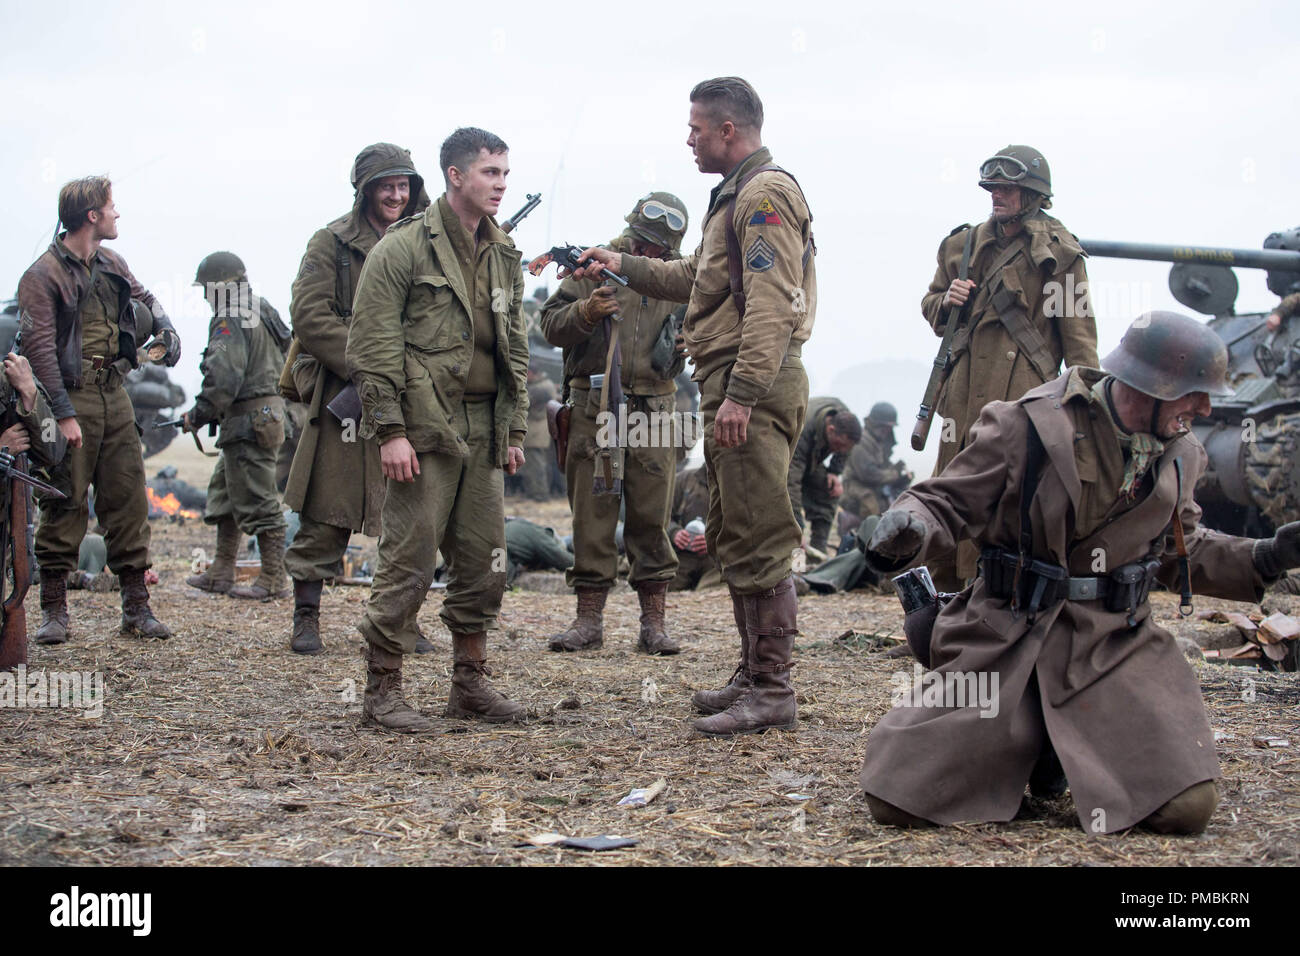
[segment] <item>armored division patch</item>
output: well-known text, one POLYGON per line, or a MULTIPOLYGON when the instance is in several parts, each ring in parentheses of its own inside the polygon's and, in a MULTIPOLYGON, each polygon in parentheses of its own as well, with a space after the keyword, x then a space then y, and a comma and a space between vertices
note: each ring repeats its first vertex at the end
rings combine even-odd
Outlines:
POLYGON ((760 234, 751 244, 746 251, 745 260, 747 267, 754 272, 764 272, 770 270, 775 262, 775 250, 760 234))
POLYGON ((749 225, 781 225, 782 221, 770 201, 765 197, 760 202, 756 211, 749 221, 749 225))

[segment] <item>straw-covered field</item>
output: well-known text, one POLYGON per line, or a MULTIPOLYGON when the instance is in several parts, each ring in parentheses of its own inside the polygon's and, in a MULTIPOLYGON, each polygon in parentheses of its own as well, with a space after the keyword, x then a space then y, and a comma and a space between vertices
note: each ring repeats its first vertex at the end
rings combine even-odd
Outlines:
MULTIPOLYGON (((184 585, 194 547, 211 548, 213 533, 199 522, 156 521, 154 610, 177 634, 170 642, 146 644, 117 637, 118 593, 70 592, 74 639, 60 648, 32 647, 30 669, 102 672, 106 686, 102 717, 65 709, 13 709, 0 712, 0 862, 11 864, 690 864, 1244 864, 1300 861, 1300 688, 1296 676, 1218 664, 1196 664, 1214 728, 1220 732, 1221 805, 1204 837, 1180 840, 1137 833, 1097 839, 1080 830, 1069 799, 1031 803, 1017 822, 907 833, 874 824, 862 801, 856 778, 868 732, 890 705, 891 675, 912 665, 880 649, 900 632, 896 599, 858 594, 802 598, 796 674, 800 714, 799 730, 722 741, 692 734, 689 693, 726 679, 735 663, 734 627, 725 590, 669 595, 670 626, 687 648, 678 658, 636 655, 637 598, 623 587, 609 599, 604 649, 585 655, 550 654, 544 641, 572 617, 572 596, 518 589, 507 594, 500 624, 489 645, 497 685, 535 711, 531 723, 506 727, 439 719, 437 734, 394 736, 360 724, 363 668, 355 625, 367 594, 362 587, 327 588, 322 612, 327 654, 303 658, 287 651, 292 599, 254 605, 194 591, 184 585), (602 853, 519 845, 538 833, 627 836, 636 846, 602 853), (662 778, 667 789, 646 807, 619 807, 619 799, 662 778), (1251 739, 1264 734, 1287 738, 1291 748, 1261 749, 1251 739)), ((420 617, 439 652, 407 659, 408 699, 431 716, 441 714, 450 677, 449 637, 438 622, 435 590, 420 617)), ((560 502, 527 507, 512 499, 507 509, 566 530, 568 509, 560 502)), ((1225 626, 1179 623, 1180 632, 1204 637, 1225 626)), ((1168 623, 1177 616, 1167 595, 1159 595, 1157 615, 1168 623)), ((40 612, 33 590, 27 609, 34 628, 40 612)))

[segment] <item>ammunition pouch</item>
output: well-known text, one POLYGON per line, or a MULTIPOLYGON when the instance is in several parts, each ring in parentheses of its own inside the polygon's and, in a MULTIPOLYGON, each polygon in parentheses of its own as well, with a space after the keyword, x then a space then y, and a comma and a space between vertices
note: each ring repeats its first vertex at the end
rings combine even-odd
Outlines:
POLYGON ((1136 613, 1147 601, 1161 564, 1153 559, 1121 566, 1105 576, 1069 577, 1065 568, 1035 560, 1025 561, 1016 553, 1002 549, 989 548, 982 551, 980 561, 980 576, 984 578, 986 588, 993 597, 1011 602, 1014 610, 1025 610, 1031 615, 1061 600, 1080 601, 1102 601, 1106 612, 1127 614, 1129 627, 1136 626, 1136 613))
POLYGON ((254 440, 261 448, 270 450, 279 448, 285 439, 285 414, 284 399, 278 395, 267 395, 233 403, 228 413, 222 420, 219 447, 236 440, 254 440))
POLYGON ((1032 616, 1042 609, 1068 597, 1069 576, 1066 568, 1022 556, 1016 553, 997 548, 986 548, 980 553, 979 572, 984 579, 986 588, 993 597, 1010 601, 1014 611, 1024 610, 1032 616))

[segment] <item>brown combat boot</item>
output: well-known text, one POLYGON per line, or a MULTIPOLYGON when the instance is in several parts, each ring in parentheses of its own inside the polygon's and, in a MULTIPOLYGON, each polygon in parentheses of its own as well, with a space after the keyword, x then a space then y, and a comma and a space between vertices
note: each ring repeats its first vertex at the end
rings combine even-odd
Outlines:
POLYGON ((637 651, 653 655, 674 655, 680 652, 680 645, 666 634, 664 622, 667 581, 656 581, 639 584, 637 591, 641 610, 639 639, 637 646, 637 651))
POLYGON ((149 594, 145 581, 145 569, 128 569, 120 572, 122 616, 120 628, 120 635, 163 640, 173 637, 171 631, 154 616, 149 603, 149 594))
POLYGON ((549 644, 549 649, 553 651, 575 651, 599 649, 603 644, 603 609, 605 605, 608 589, 577 586, 576 590, 577 602, 577 616, 566 631, 553 636, 549 644))
POLYGON ((236 560, 241 535, 237 524, 233 517, 228 516, 221 518, 217 526, 217 547, 215 559, 203 573, 189 576, 186 580, 187 585, 203 590, 216 593, 228 593, 234 585, 236 560))
POLYGON ((772 729, 793 730, 797 721, 797 701, 789 678, 794 640, 796 635, 797 599, 791 578, 787 577, 772 590, 746 596, 746 626, 752 642, 751 674, 754 682, 751 689, 724 712, 695 721, 695 729, 706 736, 728 736, 757 733, 772 729))
POLYGON ((40 573, 40 602, 42 613, 42 624, 35 634, 35 643, 49 645, 65 643, 70 635, 69 624, 69 616, 66 603, 67 577, 63 573, 51 572, 42 569, 40 573))
POLYGON ((363 708, 364 718, 388 729, 403 733, 415 733, 432 731, 435 725, 431 720, 420 714, 405 701, 402 686, 402 655, 387 651, 367 642, 364 653, 367 666, 367 681, 364 693, 363 708))
POLYGON ((460 634, 452 632, 454 666, 451 690, 444 716, 477 718, 492 723, 518 722, 525 719, 526 711, 522 705, 508 699, 498 692, 486 679, 491 673, 486 664, 487 633, 460 634))
POLYGON ((740 662, 727 685, 719 690, 703 690, 695 692, 692 698, 692 704, 697 711, 704 714, 715 714, 724 711, 739 698, 749 691, 753 683, 750 668, 751 642, 746 625, 744 598, 742 594, 733 587, 729 586, 733 605, 733 613, 741 643, 741 651, 740 662))
POLYGON ((323 582, 319 580, 311 581, 293 581, 295 603, 291 649, 294 653, 305 654, 320 654, 324 650, 319 629, 319 613, 323 582))
POLYGON ((287 588, 287 579, 284 568, 285 530, 282 528, 259 533, 257 537, 261 561, 261 567, 259 575, 253 584, 232 587, 227 593, 229 597, 264 601, 283 596, 287 588))

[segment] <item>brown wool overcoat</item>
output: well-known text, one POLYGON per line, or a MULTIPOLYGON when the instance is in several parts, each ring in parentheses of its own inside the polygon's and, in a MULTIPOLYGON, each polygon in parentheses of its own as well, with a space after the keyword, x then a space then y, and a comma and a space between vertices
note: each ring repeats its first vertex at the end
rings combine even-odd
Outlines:
MULTIPOLYGON (((937 672, 997 674, 997 715, 983 718, 976 707, 895 706, 870 732, 860 779, 864 791, 934 823, 1012 820, 1047 733, 1066 772, 1080 821, 1091 832, 1113 832, 1135 825, 1184 789, 1219 775, 1215 746, 1196 678, 1168 632, 1154 624, 1144 603, 1131 629, 1123 612, 1111 613, 1098 601, 1061 601, 1040 612, 1032 623, 989 594, 982 576, 941 610, 932 635, 932 668, 937 672)), ((921 517, 928 534, 915 564, 951 551, 962 536, 980 545, 1018 549, 1020 490, 1027 454, 1027 421, 1032 418, 1048 455, 1030 511, 1035 557, 1068 567, 1072 576, 1094 575, 1099 554, 1111 569, 1156 553, 1162 561, 1161 581, 1177 588, 1177 563, 1171 531, 1175 502, 1185 530, 1194 592, 1233 600, 1259 601, 1264 584, 1252 561, 1253 541, 1202 529, 1192 491, 1208 460, 1200 443, 1189 434, 1170 441, 1131 505, 1117 504, 1100 527, 1082 540, 1071 540, 1082 484, 1096 480, 1095 466, 1075 457, 1076 430, 1095 425, 1063 399, 1071 374, 1095 381, 1102 372, 1075 369, 1011 402, 986 406, 966 448, 939 477, 920 482, 894 504, 921 517)))

